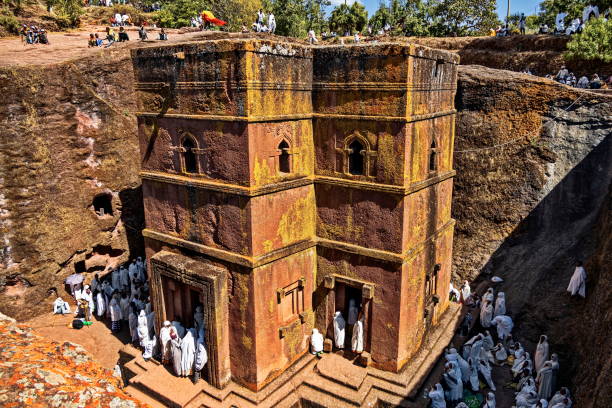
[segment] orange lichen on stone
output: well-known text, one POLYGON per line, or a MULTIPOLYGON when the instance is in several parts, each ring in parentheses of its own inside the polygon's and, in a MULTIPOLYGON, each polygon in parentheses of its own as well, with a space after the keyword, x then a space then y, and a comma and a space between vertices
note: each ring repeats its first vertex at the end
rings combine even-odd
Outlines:
POLYGON ((68 342, 60 343, 48 340, 36 334, 27 326, 17 324, 13 319, 0 314, 0 378, 0 407, 96 407, 129 408, 147 407, 145 405, 126 395, 121 389, 121 380, 113 376, 110 370, 101 367, 81 346, 68 342))

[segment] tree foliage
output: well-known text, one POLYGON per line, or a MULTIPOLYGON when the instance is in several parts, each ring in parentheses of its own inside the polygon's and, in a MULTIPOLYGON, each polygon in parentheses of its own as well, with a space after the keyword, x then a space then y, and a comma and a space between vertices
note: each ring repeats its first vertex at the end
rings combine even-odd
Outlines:
POLYGON ((571 40, 567 45, 566 57, 570 59, 599 60, 608 63, 612 63, 612 20, 607 20, 600 18, 591 20, 584 28, 582 33, 574 35, 571 40))
POLYGON ((329 25, 331 30, 339 32, 341 34, 359 32, 363 31, 368 21, 367 16, 367 12, 362 4, 356 1, 350 6, 346 4, 341 4, 334 9, 331 13, 329 21, 329 25))
POLYGON ((276 31, 277 34, 282 35, 301 38, 306 36, 307 32, 306 13, 305 3, 300 0, 270 0, 271 5, 267 7, 267 11, 272 10, 275 16, 277 26, 276 31))
POLYGON ((486 35, 491 28, 495 28, 498 24, 498 19, 496 11, 496 0, 436 0, 432 5, 431 15, 433 22, 430 34, 437 36, 451 36, 486 35))
POLYGON ((162 10, 156 13, 155 21, 161 26, 166 27, 177 28, 191 25, 191 17, 197 17, 203 10, 209 10, 218 18, 227 22, 226 28, 231 31, 239 31, 243 24, 249 27, 255 21, 255 17, 258 9, 262 7, 261 0, 226 0, 222 1, 206 0, 169 0, 162 3, 162 10))
POLYGON ((318 33, 324 31, 328 24, 326 20, 326 16, 325 9, 331 5, 331 3, 329 0, 305 0, 305 10, 306 14, 305 16, 307 24, 307 29, 310 30, 311 29, 318 33))

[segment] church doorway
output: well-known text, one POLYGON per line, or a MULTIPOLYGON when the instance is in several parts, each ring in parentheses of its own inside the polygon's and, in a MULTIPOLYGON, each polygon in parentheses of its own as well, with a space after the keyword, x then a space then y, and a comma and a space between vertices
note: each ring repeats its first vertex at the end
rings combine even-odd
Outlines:
POLYGON ((352 346, 353 327, 360 315, 363 316, 364 330, 364 351, 369 351, 368 338, 369 318, 363 294, 362 284, 358 282, 353 283, 345 281, 343 282, 336 282, 335 286, 334 297, 335 311, 340 311, 346 323, 345 334, 345 350, 351 350, 352 346))

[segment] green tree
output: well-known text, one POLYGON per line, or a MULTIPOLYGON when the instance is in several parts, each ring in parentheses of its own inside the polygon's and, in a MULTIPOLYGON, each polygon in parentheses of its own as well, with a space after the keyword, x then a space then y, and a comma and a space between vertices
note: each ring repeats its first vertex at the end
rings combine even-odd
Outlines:
POLYGON ((372 29, 373 33, 377 32, 388 24, 390 25, 393 21, 390 10, 384 1, 379 2, 379 7, 370 19, 369 24, 372 29))
POLYGON ((321 32, 328 26, 325 13, 326 8, 330 6, 331 2, 328 0, 306 0, 305 3, 306 18, 307 30, 313 29, 317 34, 321 32))
POLYGON ((566 56, 569 59, 598 60, 608 63, 612 63, 612 20, 608 19, 606 22, 603 18, 598 18, 590 21, 584 28, 582 33, 573 36, 570 42, 568 42, 566 56))
POLYGON ((429 3, 425 3, 420 0, 411 0, 406 3, 404 10, 404 16, 401 25, 401 34, 408 36, 426 36, 430 35, 431 24, 432 20, 431 16, 432 12, 432 7, 429 3))
POLYGON ((83 13, 82 2, 81 0, 55 0, 54 4, 53 9, 56 15, 61 19, 68 21, 70 26, 75 27, 80 24, 80 18, 83 13))
POLYGON ((239 31, 244 24, 248 29, 255 20, 256 13, 262 6, 261 0, 226 0, 222 1, 213 1, 210 9, 216 17, 227 22, 227 29, 231 31, 239 31))
POLYGON ((305 3, 300 0, 270 0, 270 5, 266 7, 266 10, 272 10, 275 16, 276 22, 277 23, 276 34, 300 38, 305 37, 307 33, 306 10, 305 3))
MULTIPOLYGON (((196 17, 204 10, 209 10, 209 2, 206 0, 172 0, 162 4, 162 10, 157 14, 156 19, 162 27, 167 27, 178 28, 188 26, 190 26, 192 17, 196 17)), ((217 17, 223 20, 223 16, 217 15, 217 17)))
POLYGON ((431 14, 433 21, 431 34, 438 36, 452 36, 483 35, 487 34, 490 29, 496 27, 499 23, 496 11, 496 0, 483 0, 479 1, 469 0, 433 0, 431 14))
POLYGON ((341 4, 332 11, 329 22, 330 29, 336 31, 341 35, 347 33, 351 34, 356 31, 361 32, 367 23, 367 12, 362 4, 355 2, 350 7, 346 4, 341 4))

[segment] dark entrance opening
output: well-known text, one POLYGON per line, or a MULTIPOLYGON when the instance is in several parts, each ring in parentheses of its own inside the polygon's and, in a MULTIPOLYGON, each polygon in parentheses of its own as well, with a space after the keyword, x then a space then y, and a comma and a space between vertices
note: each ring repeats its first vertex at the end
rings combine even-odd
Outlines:
POLYGON ((186 138, 183 142, 182 146, 185 150, 183 154, 184 160, 185 172, 190 173, 197 173, 197 162, 196 155, 194 151, 195 145, 194 141, 190 138, 186 138))
POLYGON ((289 148, 289 146, 287 142, 283 140, 280 144, 279 143, 278 149, 282 151, 279 157, 279 171, 282 173, 290 173, 290 156, 288 152, 289 148))
POLYGON ((336 311, 341 311, 342 315, 346 322, 345 335, 345 350, 351 351, 353 326, 363 306, 362 303, 362 291, 361 287, 356 287, 337 282, 335 290, 335 299, 336 311), (352 307, 357 309, 351 312, 352 307))
POLYGON ((348 156, 349 160, 349 173, 355 175, 363 175, 364 169, 364 157, 362 153, 364 149, 363 145, 357 140, 354 140, 349 146, 350 151, 348 156))
POLYGON ((95 213, 100 217, 107 215, 113 216, 112 203, 112 195, 109 193, 103 193, 105 194, 100 194, 94 197, 93 201, 93 205, 95 213))

